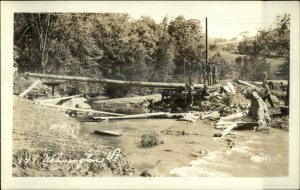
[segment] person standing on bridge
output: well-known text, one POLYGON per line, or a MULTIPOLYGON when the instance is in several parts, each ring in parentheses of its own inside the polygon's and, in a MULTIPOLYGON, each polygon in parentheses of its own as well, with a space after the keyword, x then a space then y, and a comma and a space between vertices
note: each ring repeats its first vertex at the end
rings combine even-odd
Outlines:
POLYGON ((206 66, 204 63, 202 66, 202 71, 203 83, 205 86, 206 82, 206 66))
POLYGON ((209 64, 207 64, 206 70, 207 76, 208 86, 212 85, 212 66, 209 62, 209 64))
POLYGON ((216 81, 217 72, 217 68, 215 64, 213 62, 212 64, 212 76, 213 84, 214 84, 218 83, 216 81))

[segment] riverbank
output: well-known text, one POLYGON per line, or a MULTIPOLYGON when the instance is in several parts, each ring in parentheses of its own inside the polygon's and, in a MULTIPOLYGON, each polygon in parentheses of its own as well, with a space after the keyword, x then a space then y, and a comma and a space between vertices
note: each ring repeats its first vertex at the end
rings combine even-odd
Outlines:
POLYGON ((114 148, 110 146, 102 146, 97 144, 93 144, 83 141, 78 137, 81 126, 76 120, 70 117, 63 112, 53 108, 46 107, 36 104, 32 101, 21 99, 15 96, 13 101, 13 168, 12 175, 21 177, 30 176, 46 176, 50 177, 67 176, 127 176, 132 175, 134 171, 127 159, 125 155, 114 148), (112 153, 116 153, 114 157, 112 153))

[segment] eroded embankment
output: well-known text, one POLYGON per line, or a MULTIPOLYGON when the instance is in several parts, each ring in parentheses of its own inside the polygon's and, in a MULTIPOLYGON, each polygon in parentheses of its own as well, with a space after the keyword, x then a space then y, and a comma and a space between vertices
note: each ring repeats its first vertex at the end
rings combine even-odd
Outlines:
POLYGON ((32 101, 24 100, 14 96, 13 117, 13 176, 124 176, 133 174, 133 169, 128 162, 126 156, 116 148, 88 143, 78 139, 78 135, 80 128, 80 123, 54 108, 44 107, 40 105, 35 105, 32 101))

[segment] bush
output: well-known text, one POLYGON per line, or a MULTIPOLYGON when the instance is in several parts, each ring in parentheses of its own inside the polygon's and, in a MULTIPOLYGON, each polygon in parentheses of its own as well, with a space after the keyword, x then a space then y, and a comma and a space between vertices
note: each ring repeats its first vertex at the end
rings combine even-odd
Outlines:
POLYGON ((159 144, 163 144, 164 143, 163 141, 159 139, 159 134, 158 134, 155 132, 152 131, 148 133, 143 135, 141 138, 141 143, 142 147, 149 147, 154 146, 159 144))

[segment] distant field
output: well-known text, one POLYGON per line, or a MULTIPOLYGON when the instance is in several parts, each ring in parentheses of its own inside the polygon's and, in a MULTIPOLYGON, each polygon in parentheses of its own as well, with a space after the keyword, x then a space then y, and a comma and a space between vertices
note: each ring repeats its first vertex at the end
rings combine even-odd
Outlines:
MULTIPOLYGON (((270 75, 273 75, 275 71, 278 71, 280 64, 281 66, 284 62, 282 58, 267 58, 267 62, 270 62, 271 63, 270 68, 270 75)), ((240 56, 244 56, 241 54, 235 54, 228 52, 223 52, 225 51, 221 52, 220 53, 225 60, 229 63, 231 64, 235 64, 235 61, 236 57, 240 56)))

